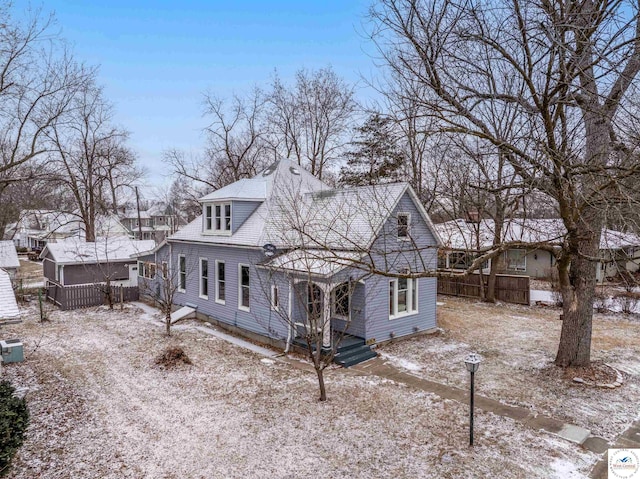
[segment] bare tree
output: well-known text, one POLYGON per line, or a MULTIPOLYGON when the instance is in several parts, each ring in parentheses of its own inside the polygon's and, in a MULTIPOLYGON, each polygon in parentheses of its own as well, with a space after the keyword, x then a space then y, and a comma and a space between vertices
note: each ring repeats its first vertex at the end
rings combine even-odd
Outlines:
POLYGON ((74 207, 83 223, 87 241, 94 241, 96 236, 96 217, 101 213, 116 210, 112 202, 116 200, 118 190, 127 184, 126 180, 135 175, 134 156, 125 145, 129 133, 111 124, 113 113, 111 105, 104 98, 102 89, 90 83, 77 94, 72 103, 74 108, 61 120, 57 122, 49 134, 50 140, 56 152, 50 155, 51 160, 57 164, 61 173, 56 178, 72 197, 74 207))
POLYGON ((353 93, 353 87, 349 85, 334 72, 332 68, 327 67, 316 71, 300 70, 296 73, 296 81, 293 87, 287 86, 276 74, 269 97, 270 107, 270 119, 271 143, 278 155, 295 160, 322 180, 329 168, 342 154, 349 139, 351 123, 355 117, 357 106, 353 93))
POLYGON ((637 176, 640 163, 636 159, 636 146, 628 141, 619 121, 624 115, 636 116, 628 101, 636 88, 635 78, 640 68, 638 6, 617 2, 477 2, 460 4, 446 0, 382 0, 371 12, 375 27, 373 36, 386 65, 398 75, 414 78, 427 92, 419 98, 425 110, 438 121, 440 131, 454 135, 473 137, 499 148, 505 159, 531 190, 540 190, 553 199, 568 233, 556 253, 563 299, 564 319, 556 361, 559 366, 586 366, 590 364, 592 309, 600 235, 608 206, 630 196, 622 180, 637 176), (518 126, 507 131, 497 131, 489 126, 496 115, 509 115, 518 126))
MULTIPOLYGON (((187 261, 186 256, 172 257, 170 245, 165 245, 152 254, 145 257, 140 257, 138 261, 138 270, 140 293, 153 301, 163 315, 163 320, 165 327, 165 335, 171 336, 171 327, 182 319, 172 317, 174 306, 174 300, 176 293, 184 290, 188 279, 193 273, 195 266, 187 261)), ((207 284, 207 289, 212 285, 207 284)))
POLYGON ((0 194, 7 185, 31 177, 37 170, 35 162, 42 160, 49 149, 45 137, 52 127, 71 106, 72 99, 94 73, 76 63, 55 31, 53 17, 44 17, 39 10, 27 12, 24 21, 13 18, 10 3, 3 2, 0 7, 0 194))

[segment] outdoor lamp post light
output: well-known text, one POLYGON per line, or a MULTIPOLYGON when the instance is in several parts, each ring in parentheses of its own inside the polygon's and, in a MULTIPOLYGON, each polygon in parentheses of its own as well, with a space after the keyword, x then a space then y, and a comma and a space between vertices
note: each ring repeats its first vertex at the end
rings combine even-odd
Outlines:
POLYGON ((480 358, 477 354, 473 353, 467 356, 464 360, 467 369, 470 373, 470 438, 469 445, 473 447, 473 435, 474 413, 474 373, 478 370, 480 362, 480 358))

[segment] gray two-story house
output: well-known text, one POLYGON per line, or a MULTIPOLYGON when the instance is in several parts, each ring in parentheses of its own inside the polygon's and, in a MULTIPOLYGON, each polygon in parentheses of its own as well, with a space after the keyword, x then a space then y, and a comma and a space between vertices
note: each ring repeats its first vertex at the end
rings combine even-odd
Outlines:
POLYGON ((176 286, 172 302, 177 306, 192 306, 199 316, 246 335, 281 344, 294 340, 300 328, 308 327, 312 311, 319 312, 327 327, 322 330, 323 343, 331 341, 331 331, 343 331, 372 344, 436 328, 436 279, 423 273, 436 270, 439 239, 431 221, 409 184, 399 183, 334 190, 291 161, 279 160, 255 177, 238 181, 201 198, 202 215, 169 237, 153 251, 139 258, 140 285, 143 290, 160 293, 159 281, 170 281, 176 286))

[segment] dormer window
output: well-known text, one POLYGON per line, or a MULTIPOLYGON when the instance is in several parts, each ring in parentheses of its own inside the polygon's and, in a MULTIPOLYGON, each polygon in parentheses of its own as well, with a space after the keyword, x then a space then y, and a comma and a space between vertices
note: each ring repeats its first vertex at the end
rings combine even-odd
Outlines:
POLYGON ((224 234, 231 233, 231 202, 225 203, 216 203, 204 206, 204 230, 208 232, 224 234))

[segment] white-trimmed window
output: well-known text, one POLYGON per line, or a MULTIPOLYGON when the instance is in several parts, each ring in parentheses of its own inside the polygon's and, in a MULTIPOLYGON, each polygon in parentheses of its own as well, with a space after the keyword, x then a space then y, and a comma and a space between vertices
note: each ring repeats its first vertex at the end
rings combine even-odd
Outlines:
POLYGON ((307 311, 308 319, 311 320, 318 321, 322 317, 323 311, 322 291, 320 287, 314 283, 307 283, 307 311))
POLYGON ((409 238, 410 230, 410 221, 411 217, 410 213, 404 213, 402 212, 397 214, 397 235, 399 240, 404 240, 409 238))
POLYGON ((214 205, 215 218, 214 227, 214 231, 219 232, 231 232, 231 203, 220 203, 214 205))
POLYGON ((344 319, 349 319, 350 297, 350 289, 348 281, 340 284, 333 289, 331 294, 332 304, 332 316, 344 319))
POLYGON ((199 261, 199 297, 204 299, 208 299, 208 259, 204 258, 200 258, 199 261))
POLYGON ((225 304, 226 292, 225 267, 225 262, 220 260, 215 261, 216 268, 215 275, 216 275, 215 294, 215 301, 221 304, 225 304))
POLYGON ((250 270, 249 265, 243 264, 238 264, 238 308, 242 310, 249 311, 250 309, 250 270))
POLYGON ((418 279, 404 278, 398 278, 389 281, 389 318, 393 319, 404 316, 417 313, 418 311, 418 279))
POLYGON ((279 308, 280 303, 279 302, 279 290, 277 284, 272 284, 271 287, 271 292, 270 303, 271 309, 277 311, 279 308))
POLYGON ((513 271, 526 271, 526 250, 522 249, 510 249, 505 252, 505 257, 506 269, 513 271))
POLYGON ((154 279, 156 272, 156 265, 152 262, 148 262, 138 261, 138 276, 148 279, 154 279))
POLYGON ((187 277, 186 268, 186 259, 185 255, 181 254, 178 257, 179 268, 178 271, 179 272, 178 279, 178 291, 182 292, 186 292, 186 275, 187 277))
POLYGON ((205 212, 204 216, 205 220, 205 230, 209 231, 212 230, 213 224, 213 218, 212 214, 213 210, 212 205, 206 205, 205 208, 205 212))
POLYGON ((165 261, 163 261, 162 264, 162 279, 166 280, 169 276, 168 269, 168 263, 165 261))

